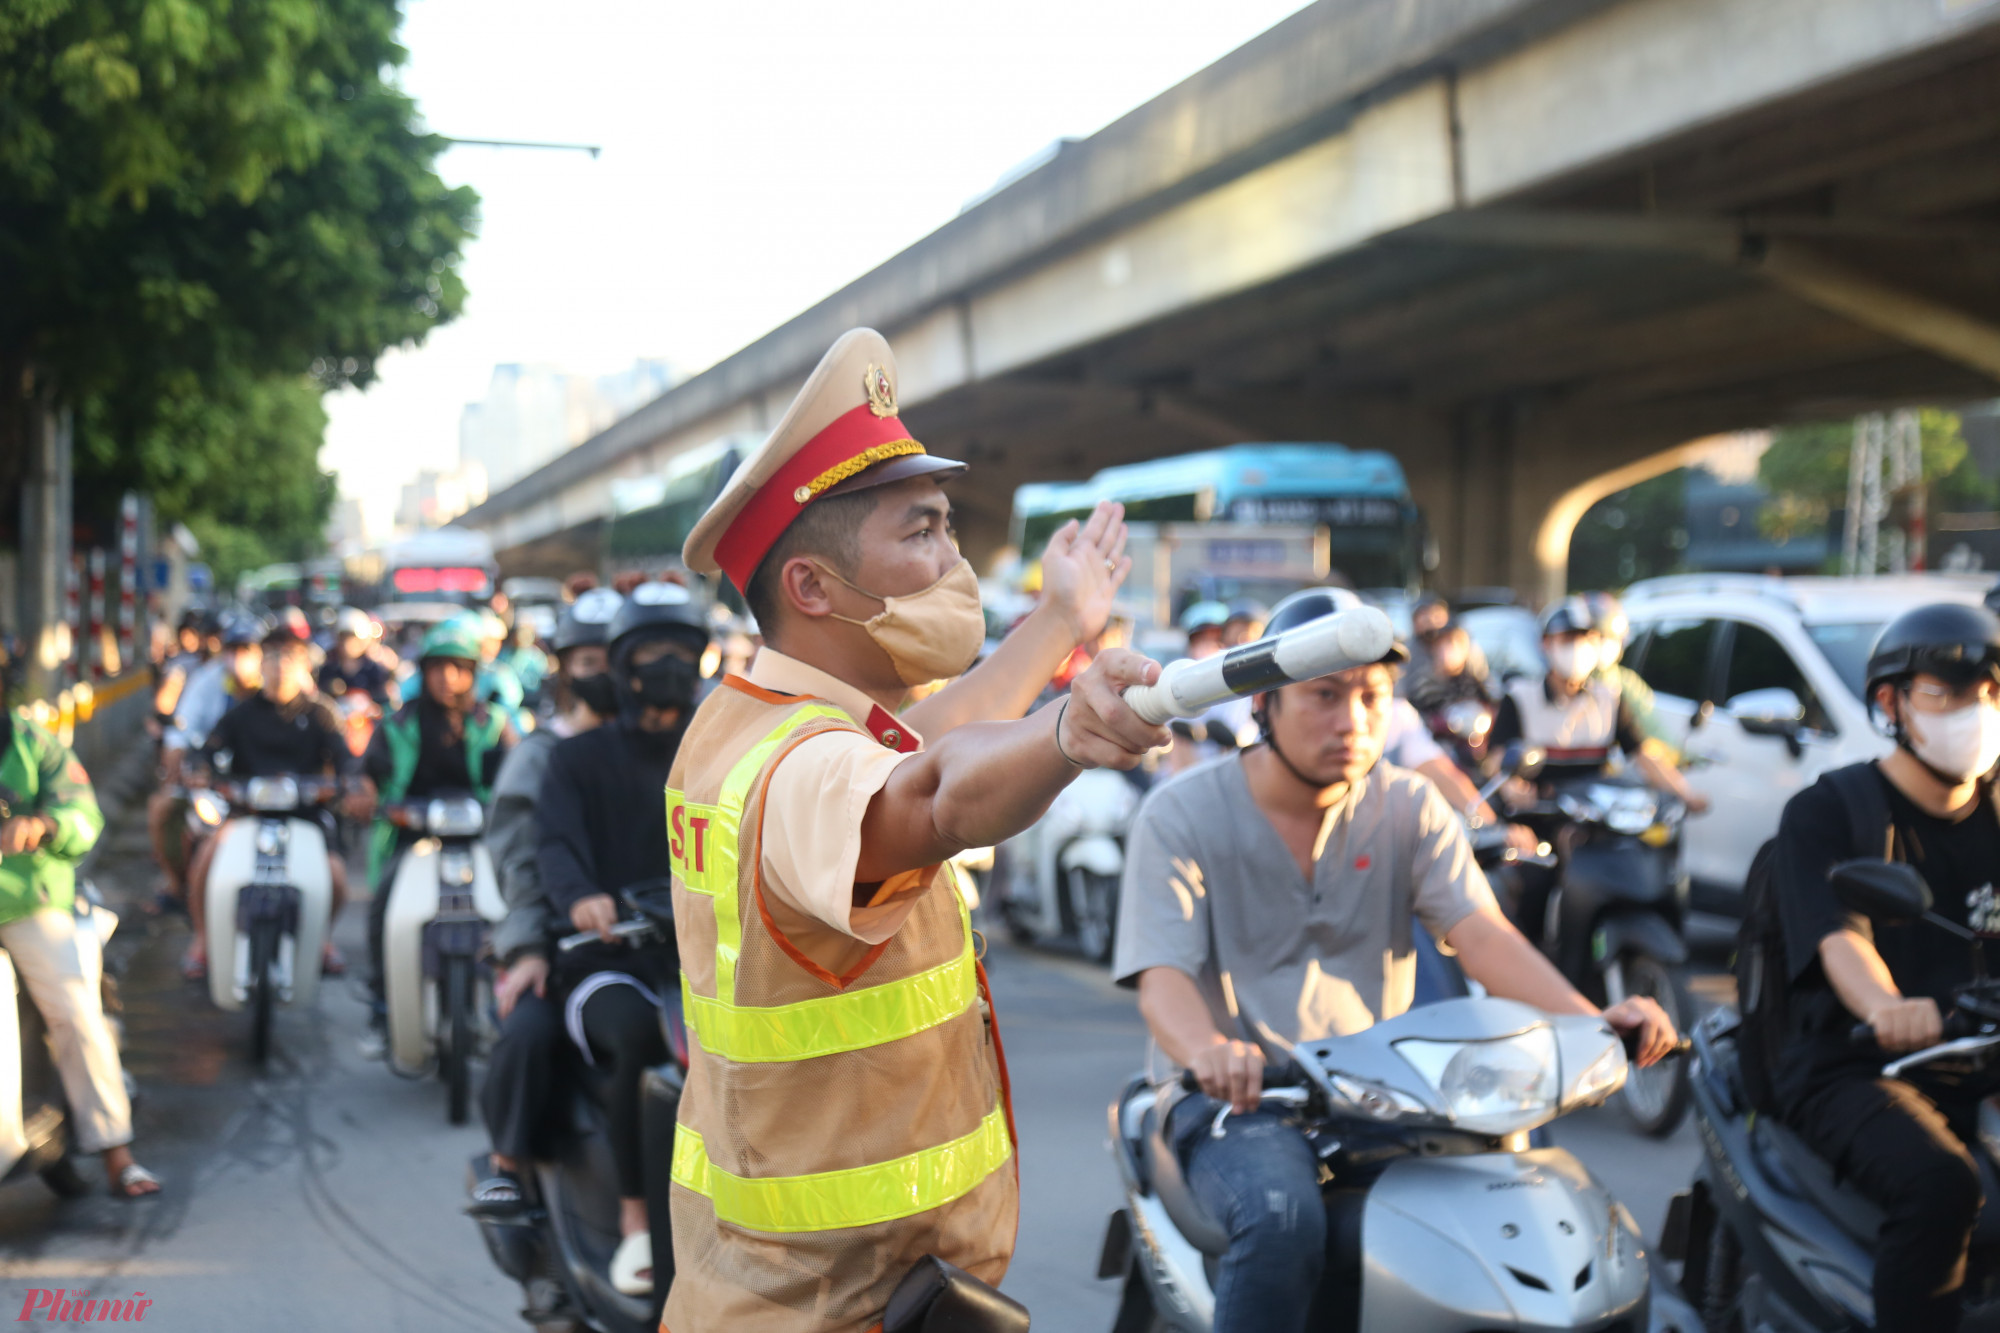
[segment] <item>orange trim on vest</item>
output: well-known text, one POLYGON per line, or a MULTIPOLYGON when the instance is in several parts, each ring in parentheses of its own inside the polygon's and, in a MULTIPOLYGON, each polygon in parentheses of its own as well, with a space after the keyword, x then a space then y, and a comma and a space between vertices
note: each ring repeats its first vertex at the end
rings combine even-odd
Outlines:
MULTIPOLYGON (((974 960, 980 993, 987 1006, 988 1030, 994 1044, 1002 1100, 1011 1140, 1016 1150, 1013 1156, 1017 1183, 1019 1171, 1018 1135, 1015 1127, 1011 1096, 1011 1087, 997 1013, 992 1001, 990 986, 981 960, 974 960)), ((957 892, 955 884, 951 890, 957 892)))
POLYGON ((754 684, 742 676, 730 674, 724 677, 722 684, 761 702, 780 705, 786 705, 807 700, 809 696, 796 696, 770 690, 754 684))
MULTIPOLYGON (((843 990, 871 966, 888 946, 887 939, 871 947, 863 956, 855 968, 843 976, 837 976, 805 955, 780 929, 770 913, 764 892, 761 852, 753 869, 753 896, 759 915, 773 940, 787 956, 820 981, 843 990)), ((804 742, 824 732, 816 731, 789 741, 765 766, 759 790, 759 813, 760 822, 770 782, 782 760, 804 742)))

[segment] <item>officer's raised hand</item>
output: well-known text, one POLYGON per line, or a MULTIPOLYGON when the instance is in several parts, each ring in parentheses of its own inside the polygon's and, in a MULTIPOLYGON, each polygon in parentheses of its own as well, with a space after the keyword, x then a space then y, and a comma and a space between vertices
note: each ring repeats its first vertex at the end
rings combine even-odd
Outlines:
POLYGON ((1145 722, 1123 701, 1123 691, 1131 686, 1155 684, 1161 671, 1158 663, 1130 649, 1112 649, 1099 656, 1074 682, 1066 702, 1062 704, 1056 739, 1062 756, 1077 767, 1110 767, 1128 770, 1136 766, 1149 750, 1168 744, 1170 738, 1167 728, 1145 722))

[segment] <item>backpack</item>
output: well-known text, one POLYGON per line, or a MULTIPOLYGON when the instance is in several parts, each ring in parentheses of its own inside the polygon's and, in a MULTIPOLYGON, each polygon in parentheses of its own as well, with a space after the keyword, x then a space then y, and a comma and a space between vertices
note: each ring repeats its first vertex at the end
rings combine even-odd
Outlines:
MULTIPOLYGON (((1776 837, 1761 844, 1752 861, 1744 886, 1744 910, 1733 967, 1741 1021, 1737 1037, 1739 1066, 1753 1109, 1775 1114, 1780 1108, 1773 1075, 1789 1037, 1789 976, 1774 881, 1776 837)), ((1881 778, 1871 761, 1829 771, 1821 778, 1835 789, 1845 807, 1850 831, 1849 858, 1889 857, 1893 850, 1891 820, 1881 778)))

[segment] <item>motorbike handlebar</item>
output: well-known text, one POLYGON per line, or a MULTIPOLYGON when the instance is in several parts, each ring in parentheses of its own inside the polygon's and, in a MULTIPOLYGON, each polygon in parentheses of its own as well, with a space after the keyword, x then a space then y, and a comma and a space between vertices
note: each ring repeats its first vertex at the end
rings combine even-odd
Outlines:
MULTIPOLYGON (((652 932, 655 928, 651 922, 642 919, 619 922, 611 927, 611 933, 617 938, 629 941, 632 937, 652 932)), ((569 952, 586 943, 601 939, 597 931, 584 931, 564 937, 558 943, 558 948, 564 952, 569 952)))
MULTIPOLYGON (((1943 1016, 1940 1042, 1948 1042, 1977 1034, 1977 1022, 1955 1009, 1943 1016)), ((1857 1023, 1849 1030, 1848 1041, 1851 1046, 1879 1046, 1873 1027, 1866 1023, 1857 1023)))
MULTIPOLYGON (((1303 1081, 1296 1070, 1290 1064, 1274 1067, 1267 1064, 1262 1072, 1261 1087, 1265 1089, 1299 1086, 1303 1081)), ((1202 1090, 1199 1080, 1195 1073, 1191 1070, 1183 1070, 1178 1080, 1180 1086, 1184 1091, 1197 1092, 1202 1090)))
POLYGON ((1128 687, 1123 699, 1141 719, 1158 726, 1174 718, 1194 718, 1216 704, 1383 660, 1394 644, 1394 630, 1387 616, 1375 607, 1359 607, 1315 619, 1273 639, 1256 640, 1203 660, 1182 659, 1168 665, 1155 685, 1128 687))

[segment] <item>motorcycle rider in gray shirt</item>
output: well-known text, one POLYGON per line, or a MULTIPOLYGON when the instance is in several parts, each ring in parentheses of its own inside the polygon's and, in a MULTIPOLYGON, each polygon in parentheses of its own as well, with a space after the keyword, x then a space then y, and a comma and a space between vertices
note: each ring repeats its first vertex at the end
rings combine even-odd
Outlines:
MULTIPOLYGON (((1408 1009, 1415 987, 1414 918, 1489 992, 1556 1013, 1598 1013, 1501 914, 1456 815, 1434 786, 1415 774, 1381 763, 1397 671, 1408 653, 1397 644, 1382 661, 1256 696, 1261 744, 1185 773, 1152 792, 1135 819, 1122 889, 1113 975, 1139 990, 1141 1012, 1161 1049, 1195 1074, 1203 1090, 1174 1107, 1168 1128, 1194 1194, 1233 1238, 1216 1286, 1214 1333, 1295 1333, 1306 1328, 1327 1267, 1328 1231, 1316 1158, 1301 1135, 1277 1114, 1258 1111, 1263 1069, 1300 1041, 1355 1032, 1408 1009), (1221 1139, 1201 1133, 1223 1100, 1240 1116, 1221 1139)), ((1654 1063, 1678 1041, 1672 1024, 1652 1000, 1637 996, 1602 1012, 1615 1029, 1636 1035, 1639 1064, 1654 1063)), ((1273 611, 1266 638, 1356 604, 1351 593, 1321 587, 1294 594, 1273 611)))

